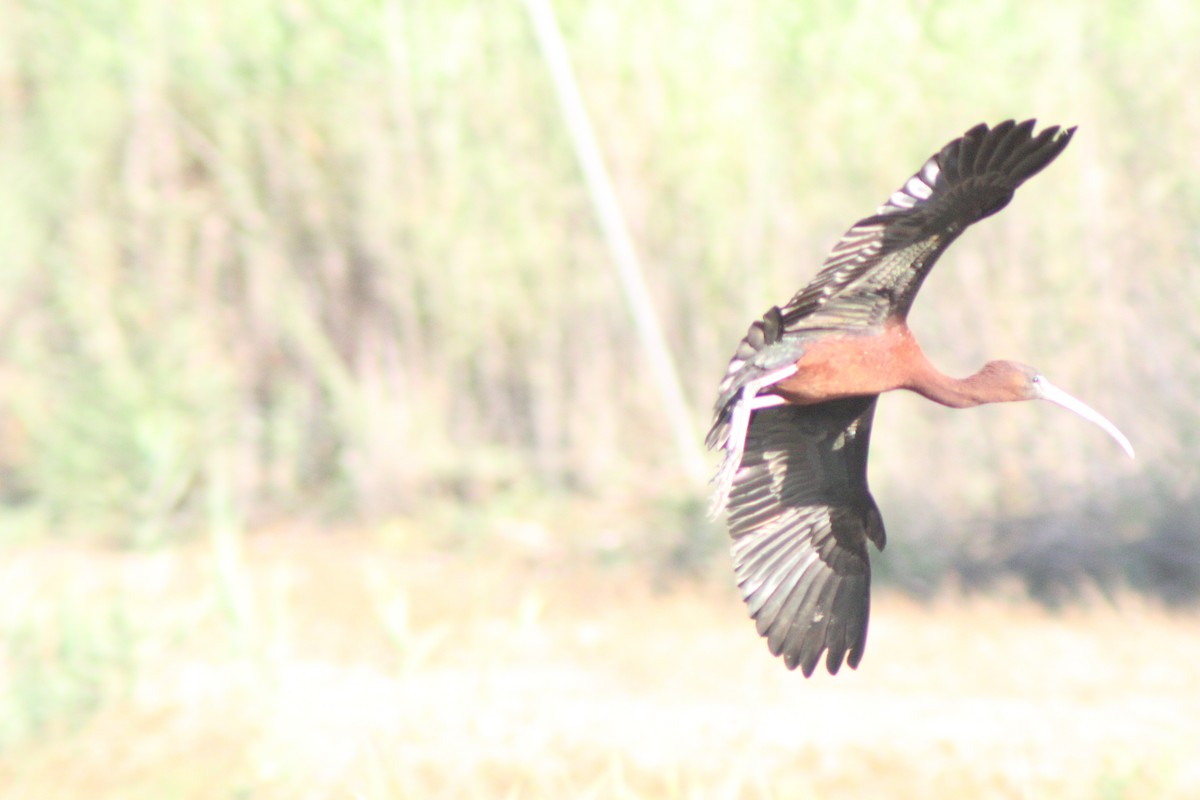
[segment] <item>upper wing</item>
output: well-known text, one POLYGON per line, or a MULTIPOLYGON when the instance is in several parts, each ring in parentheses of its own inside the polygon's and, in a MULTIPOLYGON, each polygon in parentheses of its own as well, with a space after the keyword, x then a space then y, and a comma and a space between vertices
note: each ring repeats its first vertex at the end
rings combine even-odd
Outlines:
POLYGON ((809 677, 825 650, 827 670, 836 674, 844 659, 852 668, 858 665, 865 646, 869 609, 870 568, 866 545, 869 539, 881 550, 886 540, 881 517, 867 486, 866 468, 871 424, 877 396, 844 399, 810 406, 782 406, 755 411, 746 436, 745 454, 729 498, 729 518, 738 586, 761 635, 767 638, 772 654, 782 655, 789 670, 798 667, 809 677))
POLYGON ((1011 199, 1016 188, 1055 159, 1068 144, 1075 130, 1049 127, 1034 136, 1034 119, 1017 124, 1010 120, 990 128, 980 123, 930 157, 875 213, 852 226, 832 250, 818 275, 782 308, 773 308, 751 326, 731 359, 719 389, 714 422, 707 439, 708 446, 726 451, 716 480, 713 508, 719 510, 725 500, 722 492, 736 468, 742 442, 730 441, 730 422, 735 405, 746 401, 742 389, 800 358, 809 339, 830 331, 864 330, 881 325, 888 317, 906 317, 919 286, 940 255, 968 225, 1002 209, 1011 199))
POLYGON ((872 215, 854 224, 834 247, 818 275, 783 307, 784 334, 803 328, 830 326, 841 328, 878 324, 888 317, 905 317, 920 285, 940 255, 969 225, 1006 207, 1018 186, 1052 162, 1070 142, 1076 128, 1049 127, 1034 135, 1035 119, 1016 124, 1012 119, 994 126, 977 125, 936 153, 872 215))

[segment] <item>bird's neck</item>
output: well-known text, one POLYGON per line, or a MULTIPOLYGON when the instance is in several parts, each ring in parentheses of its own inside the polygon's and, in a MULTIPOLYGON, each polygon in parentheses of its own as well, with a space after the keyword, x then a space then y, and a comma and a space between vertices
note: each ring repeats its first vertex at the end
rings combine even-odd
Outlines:
POLYGON ((919 394, 928 399, 945 406, 958 409, 974 407, 991 401, 985 393, 985 389, 982 371, 963 379, 954 378, 939 371, 926 359, 917 373, 914 380, 904 387, 919 394))

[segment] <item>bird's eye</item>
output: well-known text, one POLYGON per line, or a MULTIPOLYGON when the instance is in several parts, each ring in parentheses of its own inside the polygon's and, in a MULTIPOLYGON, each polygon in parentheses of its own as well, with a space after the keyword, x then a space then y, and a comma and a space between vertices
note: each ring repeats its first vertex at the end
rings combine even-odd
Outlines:
POLYGON ((1031 382, 1036 385, 1042 383, 1043 378, 1040 374, 1036 374, 1032 377, 1031 382))

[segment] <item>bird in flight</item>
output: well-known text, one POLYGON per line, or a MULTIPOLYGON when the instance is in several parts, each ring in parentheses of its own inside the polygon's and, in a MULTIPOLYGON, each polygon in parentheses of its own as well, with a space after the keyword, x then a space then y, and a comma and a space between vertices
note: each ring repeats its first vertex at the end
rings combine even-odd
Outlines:
POLYGON ((886 537, 882 517, 867 485, 866 467, 873 413, 880 393, 904 388, 948 407, 965 408, 987 403, 1043 399, 1064 407, 1105 429, 1132 459, 1133 449, 1122 433, 1100 414, 1047 381, 1036 369, 1013 361, 990 361, 972 376, 957 380, 938 371, 922 352, 905 321, 916 293, 940 255, 969 225, 1004 208, 1022 183, 1045 167, 1067 147, 1076 128, 1047 127, 1035 135, 1035 119, 1019 123, 1009 120, 994 126, 977 125, 930 157, 874 214, 854 224, 835 245, 817 276, 784 306, 770 308, 740 342, 722 380, 707 445, 723 453, 714 481, 712 516, 727 508, 737 584, 760 633, 772 653, 810 677, 824 652, 827 671, 835 675, 843 662, 856 669, 864 652, 868 624, 870 572, 867 542, 882 551, 886 537))

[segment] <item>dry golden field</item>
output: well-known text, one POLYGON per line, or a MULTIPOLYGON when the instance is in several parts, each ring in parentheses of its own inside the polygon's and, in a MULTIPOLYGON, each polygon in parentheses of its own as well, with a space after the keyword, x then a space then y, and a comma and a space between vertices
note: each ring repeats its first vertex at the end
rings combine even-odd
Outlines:
POLYGON ((8 721, 0 762, 2 798, 797 798, 884 797, 1183 798, 1200 796, 1200 636, 1195 613, 1171 614, 1132 597, 1049 612, 1020 600, 945 595, 926 604, 878 591, 866 658, 858 671, 804 680, 767 655, 732 589, 707 579, 655 585, 644 569, 546 553, 446 553, 415 545, 399 530, 368 536, 287 531, 139 556, 45 544, 9 552, 3 562, 0 614, 8 647, 0 667, 8 721))

